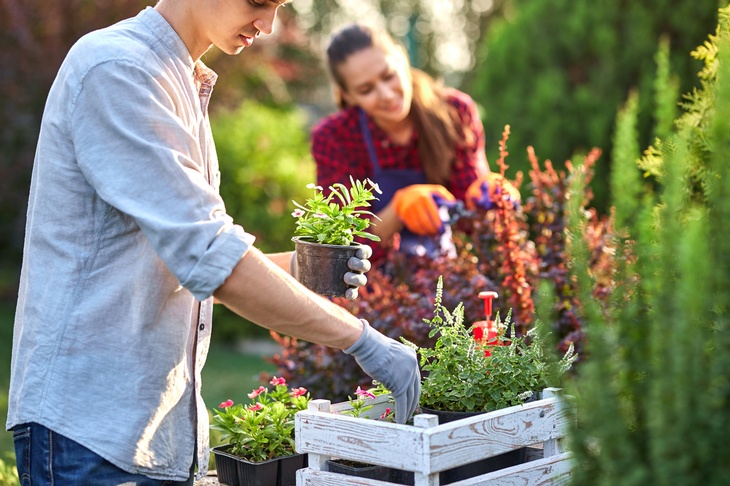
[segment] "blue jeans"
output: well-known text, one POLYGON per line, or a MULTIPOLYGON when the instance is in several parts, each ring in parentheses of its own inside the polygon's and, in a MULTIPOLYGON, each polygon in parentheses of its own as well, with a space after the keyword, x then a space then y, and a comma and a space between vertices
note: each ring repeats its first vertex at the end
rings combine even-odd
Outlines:
POLYGON ((185 481, 156 480, 140 474, 132 474, 124 471, 83 446, 36 423, 28 423, 13 428, 13 435, 18 473, 22 486, 192 486, 194 479, 191 467, 191 476, 185 481))

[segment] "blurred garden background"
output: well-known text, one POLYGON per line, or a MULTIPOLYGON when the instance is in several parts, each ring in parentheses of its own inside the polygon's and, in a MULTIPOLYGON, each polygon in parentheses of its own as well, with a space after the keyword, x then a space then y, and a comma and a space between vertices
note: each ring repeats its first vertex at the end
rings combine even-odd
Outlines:
MULTIPOLYGON (((507 178, 525 177, 522 191, 528 217, 513 228, 525 244, 499 264, 520 268, 531 291, 527 294, 503 288, 504 275, 487 275, 488 249, 471 240, 463 247, 476 250, 484 265, 443 264, 428 268, 404 287, 374 274, 378 304, 367 297, 351 306, 353 312, 381 317, 381 326, 393 325, 414 339, 419 333, 397 319, 419 320, 419 298, 440 273, 452 272, 453 301, 466 300, 473 320, 479 317, 478 288, 496 286, 525 328, 541 312, 553 326, 559 346, 583 339, 586 319, 608 325, 595 328, 595 347, 604 337, 621 351, 616 382, 604 404, 616 402, 627 415, 622 432, 577 436, 584 443, 612 436, 630 452, 658 460, 692 424, 653 447, 650 438, 659 425, 677 420, 671 413, 650 418, 645 435, 641 426, 649 403, 637 398, 646 377, 656 371, 648 363, 668 356, 676 342, 662 341, 653 333, 655 319, 675 311, 669 294, 651 294, 685 270, 706 281, 705 296, 726 296, 728 284, 723 247, 706 238, 702 248, 712 265, 695 264, 696 254, 680 250, 723 228, 685 226, 686 221, 728 222, 713 212, 724 191, 719 152, 729 147, 727 127, 716 120, 730 116, 714 106, 722 88, 717 60, 723 38, 718 27, 723 0, 645 0, 641 2, 570 0, 367 0, 295 0, 282 9, 275 32, 234 58, 212 49, 202 59, 219 74, 210 110, 222 174, 221 191, 230 215, 256 237, 262 251, 292 251, 292 199, 304 199, 305 185, 315 179, 314 164, 309 154, 309 130, 314 123, 335 109, 321 55, 330 32, 354 20, 385 27, 407 47, 412 64, 469 93, 479 104, 486 132, 487 158, 495 171, 505 126, 509 125, 507 178), (635 268, 636 258, 606 263, 600 255, 662 255, 661 249, 630 245, 640 234, 654 242, 680 236, 649 232, 652 208, 669 207, 686 216, 676 230, 693 227, 695 240, 675 241, 662 262, 682 266, 668 279, 644 278, 653 288, 630 287, 637 274, 658 276, 660 266, 635 268), (563 248, 578 231, 593 235, 584 248, 575 244, 572 257, 563 248), (662 295, 623 306, 612 294, 662 295), (679 152, 691 166, 665 168, 679 152), (617 338, 615 322, 633 322, 617 338), (680 200, 668 201, 666 187, 674 187, 680 200), (559 231, 545 222, 558 215, 559 231), (597 296, 601 306, 580 306, 597 296), (396 306, 395 312, 378 307, 383 301, 396 306), (601 269, 613 273, 601 284, 601 269), (589 277, 595 281, 581 290, 581 282, 589 277), (717 266, 711 257, 724 258, 717 266)), ((83 34, 133 15, 155 1, 125 0, 5 0, 0 5, 0 204, 0 418, 6 417, 12 328, 31 168, 44 102, 56 72, 69 48, 83 34)), ((283 337, 277 338, 219 308, 215 315, 212 347, 204 375, 203 393, 210 408, 229 398, 240 401, 258 382, 259 373, 285 373, 293 386, 313 386, 324 375, 330 384, 322 393, 341 395, 357 377, 324 372, 322 363, 346 367, 335 358, 330 360, 283 337), (246 342, 271 344, 251 351, 246 342), (279 351, 273 363, 263 358, 279 351)), ((727 342, 711 332, 726 332, 727 302, 704 299, 693 308, 707 335, 684 327, 682 332, 700 334, 690 356, 708 355, 707 369, 697 365, 682 384, 710 369, 727 376, 727 361, 711 361, 728 353, 727 342)), ((714 402, 701 410, 708 414, 729 398, 727 381, 719 380, 714 402)), ((0 431, 0 457, 12 462, 12 438, 0 431)), ((584 356, 596 358, 596 367, 613 359, 585 346, 584 356)), ((586 469, 597 476, 613 469, 586 459, 586 469)), ((647 392, 652 404, 663 403, 667 388, 647 392)), ((586 376, 612 381, 609 376, 587 366, 586 376)), ((666 291, 695 295, 700 291, 677 286, 666 291)), ((666 484, 637 473, 643 484, 666 484)), ((717 425, 730 433, 727 412, 717 425)), ((702 461, 675 466, 694 471, 702 461)), ((697 406, 685 402, 677 411, 697 406)))

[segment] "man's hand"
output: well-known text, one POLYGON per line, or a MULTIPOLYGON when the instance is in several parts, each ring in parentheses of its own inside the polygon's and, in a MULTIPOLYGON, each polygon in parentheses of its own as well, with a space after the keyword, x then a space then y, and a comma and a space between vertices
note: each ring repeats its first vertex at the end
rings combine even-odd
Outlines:
POLYGON ((455 197, 443 186, 435 184, 416 184, 398 190, 393 197, 392 203, 399 218, 410 231, 419 235, 436 235, 443 232, 444 225, 439 213, 439 206, 447 205, 455 201, 455 197))
POLYGON ((362 334, 356 343, 342 352, 353 356, 361 368, 371 377, 385 386, 393 395, 395 399, 396 419, 397 423, 404 423, 410 418, 417 408, 421 393, 420 374, 417 357, 415 351, 407 346, 385 336, 374 329, 365 320, 361 319, 364 325, 362 334))
POLYGON ((519 191, 506 179, 501 174, 494 172, 489 172, 472 183, 467 190, 465 196, 465 201, 467 209, 474 209, 477 207, 484 209, 491 209, 495 201, 501 197, 510 202, 516 207, 520 205, 521 197, 519 191))
POLYGON ((355 300, 358 296, 358 292, 359 288, 364 286, 367 282, 366 272, 370 270, 371 266, 369 259, 372 255, 372 247, 363 244, 361 248, 356 251, 355 256, 351 257, 348 262, 348 267, 354 271, 345 273, 344 278, 345 283, 351 287, 346 290, 345 298, 348 300, 355 300))
MULTIPOLYGON (((351 287, 346 290, 345 298, 348 300, 355 300, 358 296, 358 292, 359 288, 364 286, 367 282, 366 272, 370 270, 371 266, 369 259, 372 255, 372 249, 370 246, 361 244, 361 247, 356 251, 355 256, 351 257, 348 262, 348 267, 353 271, 345 273, 344 278, 345 283, 351 287)), ((296 280, 298 276, 298 269, 296 257, 296 252, 293 252, 290 259, 290 273, 296 280)))

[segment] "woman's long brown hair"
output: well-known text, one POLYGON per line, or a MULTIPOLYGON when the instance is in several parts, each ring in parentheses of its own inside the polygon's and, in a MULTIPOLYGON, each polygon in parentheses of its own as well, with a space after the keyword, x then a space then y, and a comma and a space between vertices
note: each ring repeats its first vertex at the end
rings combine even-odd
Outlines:
MULTIPOLYGON (((445 184, 450 180, 456 149, 472 143, 475 136, 470 127, 463 125, 454 106, 448 102, 443 85, 424 72, 410 66, 413 89, 413 96, 410 113, 415 129, 418 134, 418 152, 427 180, 432 183, 445 184)), ((409 63, 404 48, 396 43, 390 35, 383 31, 377 31, 366 26, 355 24, 342 29, 333 36, 327 49, 327 62, 330 75, 334 82, 343 92, 347 89, 337 69, 351 55, 369 47, 379 47, 387 53, 399 50, 404 62, 409 63)), ((338 104, 342 108, 346 108, 347 104, 341 95, 339 90, 335 90, 338 104)))

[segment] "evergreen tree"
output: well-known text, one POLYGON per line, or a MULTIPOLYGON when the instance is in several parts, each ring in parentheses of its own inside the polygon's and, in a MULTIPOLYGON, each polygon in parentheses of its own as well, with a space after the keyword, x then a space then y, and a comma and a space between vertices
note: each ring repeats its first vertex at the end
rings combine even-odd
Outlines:
MULTIPOLYGON (((610 485, 671 485, 678 484, 725 485, 730 475, 730 443, 727 437, 730 426, 730 313, 730 243, 721 232, 730 225, 730 146, 730 6, 720 10, 719 30, 704 46, 704 53, 712 53, 711 74, 703 70, 703 89, 690 95, 674 131, 654 147, 660 163, 661 179, 654 204, 645 204, 638 199, 621 210, 637 217, 623 219, 631 236, 635 238, 636 264, 622 269, 625 282, 636 277, 609 312, 598 312, 590 298, 590 277, 579 269, 585 268, 585 253, 577 243, 573 252, 588 323, 586 333, 591 358, 579 371, 575 392, 578 396, 579 424, 573 435, 573 449, 576 453, 575 484, 610 485), (707 174, 701 197, 697 197, 690 174, 701 163, 707 174), (701 137, 703 150, 697 153, 697 137, 701 137), (692 117, 702 123, 687 124, 687 117, 692 117)), ((615 152, 631 153, 633 142, 624 136, 616 136, 615 152)), ((628 133, 632 115, 629 109, 616 131, 628 133)), ((571 223, 574 233, 581 230, 577 216, 571 223)))

